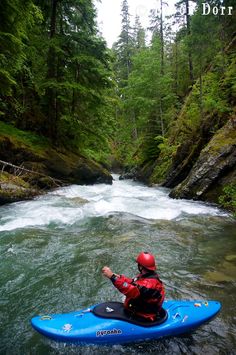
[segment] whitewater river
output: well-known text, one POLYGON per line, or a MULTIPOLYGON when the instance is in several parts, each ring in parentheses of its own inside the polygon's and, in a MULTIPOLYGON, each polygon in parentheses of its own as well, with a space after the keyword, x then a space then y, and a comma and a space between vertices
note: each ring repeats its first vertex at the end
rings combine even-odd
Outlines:
POLYGON ((130 181, 119 181, 116 175, 112 185, 79 186, 75 185, 58 189, 32 201, 22 202, 0 207, 0 354, 40 355, 55 354, 170 354, 223 355, 236 354, 236 222, 230 215, 214 206, 192 201, 169 199, 167 189, 149 187, 130 181), (190 335, 149 342, 110 347, 84 346, 68 346, 48 340, 34 331, 30 325, 30 318, 36 314, 61 313, 84 308, 92 304, 107 300, 121 300, 122 296, 101 273, 101 268, 107 264, 117 273, 124 273, 132 277, 136 272, 135 256, 142 250, 154 253, 157 259, 160 276, 166 284, 166 299, 216 299, 222 302, 222 312, 211 322, 203 326, 190 335))

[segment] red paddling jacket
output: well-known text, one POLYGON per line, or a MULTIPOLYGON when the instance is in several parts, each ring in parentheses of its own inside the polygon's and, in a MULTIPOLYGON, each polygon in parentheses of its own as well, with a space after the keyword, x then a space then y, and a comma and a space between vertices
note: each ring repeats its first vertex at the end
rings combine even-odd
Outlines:
POLYGON ((122 275, 118 277, 112 276, 111 280, 116 288, 122 293, 126 296, 124 304, 125 309, 130 311, 134 315, 142 317, 152 321, 156 319, 157 314, 160 310, 162 306, 164 299, 165 293, 163 284, 156 272, 151 271, 145 274, 139 274, 136 278, 132 279, 122 275))

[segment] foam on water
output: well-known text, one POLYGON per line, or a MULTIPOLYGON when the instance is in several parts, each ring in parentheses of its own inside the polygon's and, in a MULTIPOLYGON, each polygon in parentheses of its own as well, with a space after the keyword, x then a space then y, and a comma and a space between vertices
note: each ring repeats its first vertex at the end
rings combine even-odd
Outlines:
POLYGON ((169 220, 181 218, 181 214, 197 215, 204 214, 216 216, 222 215, 226 216, 226 213, 213 206, 194 201, 182 200, 175 200, 168 197, 168 190, 163 188, 151 188, 134 182, 129 180, 123 181, 119 181, 116 175, 112 185, 107 185, 103 184, 90 186, 71 185, 71 186, 58 189, 39 198, 31 201, 16 203, 6 207, 4 205, 0 210, 0 231, 13 230, 19 228, 52 225, 50 224, 61 225, 72 224, 86 217, 103 216, 117 212, 128 213, 142 218, 158 220, 160 219, 169 220), (77 197, 84 199, 84 202, 76 202, 77 197))

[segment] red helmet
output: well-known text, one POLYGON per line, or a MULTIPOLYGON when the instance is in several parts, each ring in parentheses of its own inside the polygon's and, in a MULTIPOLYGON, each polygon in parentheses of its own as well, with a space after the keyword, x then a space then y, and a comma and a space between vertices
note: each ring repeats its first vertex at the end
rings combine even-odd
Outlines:
POLYGON ((141 252, 138 256, 137 255, 136 262, 145 268, 152 271, 156 270, 156 266, 155 259, 153 255, 147 252, 141 252))

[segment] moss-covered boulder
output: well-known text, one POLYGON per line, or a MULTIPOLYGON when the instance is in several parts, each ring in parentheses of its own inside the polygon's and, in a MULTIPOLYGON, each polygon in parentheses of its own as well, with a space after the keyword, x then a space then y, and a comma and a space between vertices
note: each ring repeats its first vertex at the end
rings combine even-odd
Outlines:
POLYGON ((1 205, 14 202, 18 202, 18 201, 31 199, 39 194, 42 194, 42 191, 39 191, 39 189, 33 188, 30 184, 26 182, 21 178, 5 172, 1 172, 0 175, 0 205, 1 205))
POLYGON ((32 197, 45 192, 45 190, 59 186, 70 184, 86 184, 105 183, 112 184, 112 177, 108 171, 102 166, 96 162, 78 153, 66 149, 62 147, 58 148, 52 147, 46 138, 35 135, 29 132, 24 132, 2 122, 0 122, 0 185, 0 204, 32 198, 32 197), (8 174, 7 181, 5 181, 6 175, 3 174, 8 174))
POLYGON ((57 179, 59 179, 67 183, 84 184, 106 183, 111 184, 112 182, 112 177, 108 171, 100 165, 94 161, 80 155, 78 155, 72 152, 63 152, 50 149, 47 152, 47 157, 43 161, 45 167, 44 171, 47 171, 47 174, 57 179))

